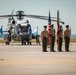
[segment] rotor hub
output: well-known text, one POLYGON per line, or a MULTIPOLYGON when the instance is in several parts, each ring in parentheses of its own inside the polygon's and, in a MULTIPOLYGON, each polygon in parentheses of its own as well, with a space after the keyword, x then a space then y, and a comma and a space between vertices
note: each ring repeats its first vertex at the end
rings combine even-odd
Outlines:
POLYGON ((24 11, 17 11, 16 14, 17 16, 18 14, 17 19, 22 20, 24 17, 24 11))

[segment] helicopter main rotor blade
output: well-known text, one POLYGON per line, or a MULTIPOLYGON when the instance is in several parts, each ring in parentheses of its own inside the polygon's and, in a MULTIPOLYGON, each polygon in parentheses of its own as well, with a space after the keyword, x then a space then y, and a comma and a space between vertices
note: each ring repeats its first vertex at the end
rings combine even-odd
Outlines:
MULTIPOLYGON (((10 15, 0 15, 0 17, 3 17, 8 18, 12 16, 10 15)), ((11 15, 14 16, 18 16, 16 15, 11 15)))
MULTIPOLYGON (((32 15, 26 15, 26 17, 39 19, 46 20, 48 20, 48 17, 46 16, 38 16, 34 15, 36 16, 32 15)), ((56 22, 57 22, 57 17, 56 20, 52 19, 50 20, 56 22)), ((58 21, 63 24, 65 23, 62 21, 58 21)), ((51 18, 53 18, 52 16, 51 18)))
MULTIPOLYGON (((23 16, 31 18, 48 18, 48 16, 44 16, 34 15, 26 15, 28 14, 20 15, 13 15, 14 9, 11 14, 12 15, 0 15, 0 17, 8 17, 6 18, 13 16, 14 17, 19 16, 23 16)), ((50 17, 53 19, 58 19, 55 17, 50 17)), ((59 19, 61 20, 60 17, 59 19)))
MULTIPOLYGON (((25 15, 1 15, 0 17, 7 17, 7 18, 12 16, 15 17, 20 16, 24 16, 30 18, 34 18, 44 20, 48 20, 48 16, 44 16, 34 15, 27 15, 23 14, 25 15)), ((57 18, 53 17, 51 17, 51 20, 55 22, 57 22, 57 18)), ((58 21, 63 24, 65 23, 62 21, 58 21)), ((59 19, 61 20, 60 17, 59 19)), ((13 11, 12 12, 13 14, 13 11)))
MULTIPOLYGON (((60 23, 65 24, 63 21, 59 21, 60 23)), ((57 22, 57 20, 53 20, 51 21, 57 22)))
MULTIPOLYGON (((34 15, 23 15, 30 18, 48 18, 48 16, 44 16, 34 15)), ((49 17, 52 19, 58 19, 55 17, 49 17)), ((60 17, 59 20, 61 20, 60 17)))

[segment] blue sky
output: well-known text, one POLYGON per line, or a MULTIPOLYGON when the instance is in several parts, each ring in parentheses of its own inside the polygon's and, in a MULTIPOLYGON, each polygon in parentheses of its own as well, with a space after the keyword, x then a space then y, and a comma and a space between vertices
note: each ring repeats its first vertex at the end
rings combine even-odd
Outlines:
MULTIPOLYGON (((76 34, 76 0, 0 0, 0 15, 7 14, 11 14, 11 13, 14 8, 14 13, 15 15, 16 11, 21 10, 25 11, 25 14, 35 15, 39 15, 48 16, 49 10, 50 8, 51 15, 52 17, 56 17, 57 15, 57 11, 59 8, 60 14, 60 18, 66 23, 63 25, 64 31, 65 29, 65 25, 69 24, 72 30, 72 34, 76 34)), ((36 19, 28 18, 25 17, 24 20, 27 20, 28 19, 32 27, 32 29, 33 33, 35 29, 38 25, 39 33, 40 34, 43 29, 43 26, 48 24, 48 21, 36 19)), ((5 30, 7 26, 8 20, 9 19, 3 19, 1 20, 0 18, 0 25, 3 25, 3 30, 5 30)), ((56 25, 54 25, 55 27, 56 30, 57 26, 55 22, 51 22, 56 25)))

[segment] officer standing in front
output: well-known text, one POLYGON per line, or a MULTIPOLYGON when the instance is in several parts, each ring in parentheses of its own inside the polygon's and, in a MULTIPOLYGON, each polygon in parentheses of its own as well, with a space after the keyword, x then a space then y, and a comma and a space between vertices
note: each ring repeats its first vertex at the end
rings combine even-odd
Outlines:
POLYGON ((55 52, 54 48, 55 42, 55 33, 54 24, 51 25, 52 29, 52 35, 50 47, 50 51, 55 52))
POLYGON ((71 31, 69 28, 69 25, 66 25, 66 31, 65 29, 64 34, 65 46, 65 51, 68 51, 69 53, 69 45, 70 41, 71 31))
POLYGON ((48 36, 47 26, 44 26, 44 29, 41 33, 42 45, 42 51, 44 52, 48 52, 47 49, 48 36))

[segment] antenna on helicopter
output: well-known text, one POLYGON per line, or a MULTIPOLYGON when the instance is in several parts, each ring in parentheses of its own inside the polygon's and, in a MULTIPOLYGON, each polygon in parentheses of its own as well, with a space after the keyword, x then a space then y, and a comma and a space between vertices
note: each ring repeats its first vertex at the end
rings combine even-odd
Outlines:
POLYGON ((11 15, 8 19, 8 25, 12 25, 10 24, 14 25, 16 22, 13 16, 13 14, 14 10, 13 9, 11 15))

